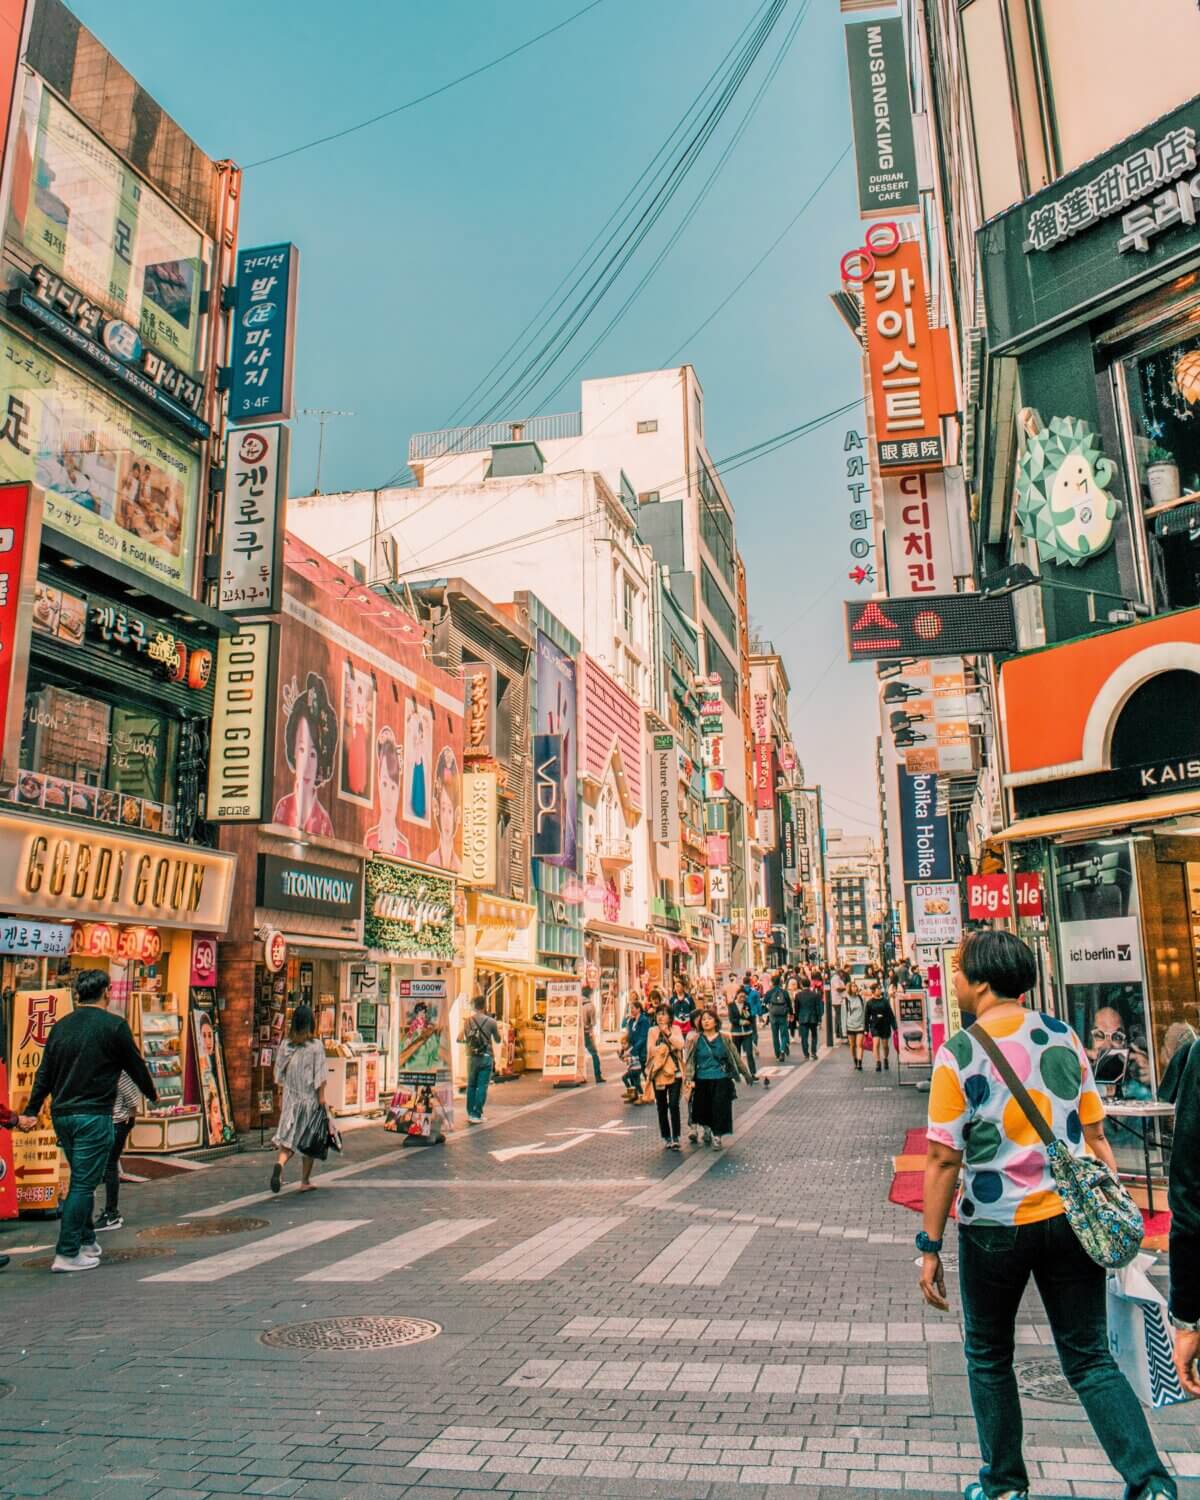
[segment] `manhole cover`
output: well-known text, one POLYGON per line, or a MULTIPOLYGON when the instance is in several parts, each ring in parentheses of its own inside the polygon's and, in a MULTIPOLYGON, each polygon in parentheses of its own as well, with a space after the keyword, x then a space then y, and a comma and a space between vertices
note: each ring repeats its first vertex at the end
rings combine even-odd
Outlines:
POLYGON ((1078 1399, 1062 1371, 1058 1361, 1054 1359, 1036 1359, 1016 1362, 1014 1369, 1020 1393, 1032 1399, 1061 1404, 1076 1404, 1078 1399))
POLYGON ((433 1339, 443 1331, 438 1323, 422 1319, 381 1316, 363 1316, 322 1319, 276 1327, 262 1334, 261 1341, 268 1346, 312 1350, 359 1351, 401 1347, 433 1339))
POLYGON ((195 1239, 253 1231, 268 1227, 269 1220, 252 1217, 216 1217, 193 1221, 185 1221, 155 1226, 138 1232, 138 1241, 183 1240, 195 1239))
MULTIPOLYGON (((175 1251, 164 1247, 138 1247, 123 1249, 106 1249, 103 1255, 102 1266, 125 1263, 172 1256, 175 1251)), ((54 1256, 46 1256, 28 1259, 23 1262, 24 1268, 34 1270, 48 1270, 52 1264, 54 1256)))

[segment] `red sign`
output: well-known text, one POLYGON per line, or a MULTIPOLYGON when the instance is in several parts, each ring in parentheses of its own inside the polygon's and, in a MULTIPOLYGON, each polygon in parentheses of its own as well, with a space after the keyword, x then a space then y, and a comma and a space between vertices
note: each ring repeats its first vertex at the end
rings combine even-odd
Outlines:
POLYGON ((761 810, 774 808, 773 767, 773 752, 771 743, 758 743, 754 747, 754 755, 755 807, 761 810))
POLYGON ((124 926, 118 930, 116 954, 118 958, 138 961, 145 964, 154 964, 162 954, 162 942, 160 933, 156 927, 124 926))
MULTIPOLYGON (((16 1218, 18 1214, 17 1189, 14 1168, 12 1137, 11 1131, 0 1128, 0 1220, 16 1218)), ((0 1106, 8 1107, 7 1071, 4 1061, 0 1058, 0 1106)))
POLYGON ((207 934, 196 934, 193 938, 192 943, 190 987, 213 988, 217 981, 217 940, 215 936, 207 934))
POLYGON ((729 838, 727 834, 711 833, 706 836, 706 844, 707 860, 710 867, 721 868, 729 865, 729 838))
POLYGON ((1024 872, 1015 874, 1016 896, 1019 916, 1042 917, 1044 908, 1043 895, 1040 875, 1035 872, 1024 872))
POLYGON ((264 964, 268 972, 275 973, 282 970, 287 960, 287 944, 283 933, 276 929, 269 929, 264 935, 263 941, 264 955, 264 964))
MULTIPOLYGON (((970 876, 967 880, 968 917, 972 919, 1009 919, 1012 914, 1011 896, 1008 875, 1001 873, 982 876, 970 876)), ((1036 872, 1015 873, 1014 879, 1019 916, 1040 917, 1043 913, 1043 897, 1040 878, 1036 872)))
POLYGON ((0 485, 0 745, 5 769, 15 769, 19 756, 25 672, 27 666, 32 615, 32 598, 41 525, 41 504, 31 501, 31 488, 24 484, 0 485))

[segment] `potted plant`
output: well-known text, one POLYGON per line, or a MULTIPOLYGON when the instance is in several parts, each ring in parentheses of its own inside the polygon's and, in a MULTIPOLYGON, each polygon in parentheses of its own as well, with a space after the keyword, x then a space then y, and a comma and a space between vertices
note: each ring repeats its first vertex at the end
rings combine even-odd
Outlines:
POLYGON ((1172 454, 1160 445, 1155 444, 1150 447, 1147 462, 1147 475, 1150 505, 1157 505, 1178 499, 1181 494, 1180 470, 1172 454))

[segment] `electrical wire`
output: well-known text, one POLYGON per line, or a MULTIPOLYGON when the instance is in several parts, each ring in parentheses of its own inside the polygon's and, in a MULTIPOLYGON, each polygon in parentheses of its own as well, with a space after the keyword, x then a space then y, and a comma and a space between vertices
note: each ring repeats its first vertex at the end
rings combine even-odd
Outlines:
POLYGON ((264 158, 259 159, 245 166, 244 172, 292 157, 320 146, 349 136, 431 100, 490 70, 567 27, 602 4, 605 0, 589 0, 588 4, 561 21, 496 57, 422 95, 349 126, 264 158))

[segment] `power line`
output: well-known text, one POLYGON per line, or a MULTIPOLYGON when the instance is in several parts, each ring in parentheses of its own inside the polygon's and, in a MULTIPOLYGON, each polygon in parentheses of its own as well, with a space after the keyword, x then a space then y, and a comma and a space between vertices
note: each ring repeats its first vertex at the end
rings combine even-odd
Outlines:
POLYGON ((590 2, 571 15, 506 52, 426 93, 347 127, 250 163, 243 169, 247 171, 291 157, 358 132, 439 96, 468 81, 485 73, 568 26, 602 4, 605 0, 590 0, 590 2))

